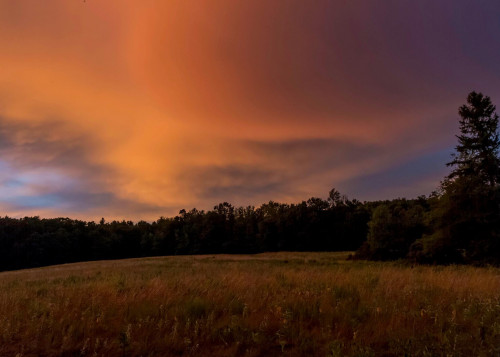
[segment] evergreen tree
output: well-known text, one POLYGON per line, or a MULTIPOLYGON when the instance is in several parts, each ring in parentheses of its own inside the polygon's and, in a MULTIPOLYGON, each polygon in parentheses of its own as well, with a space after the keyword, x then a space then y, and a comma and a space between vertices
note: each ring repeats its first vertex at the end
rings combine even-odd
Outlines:
POLYGON ((429 221, 433 233, 424 237, 413 245, 410 254, 418 260, 445 263, 460 262, 485 263, 500 263, 500 160, 498 156, 500 144, 498 132, 498 116, 495 112, 495 107, 491 102, 490 98, 480 93, 472 92, 467 96, 467 103, 459 108, 461 134, 457 136, 458 144, 452 161, 446 165, 454 167, 453 171, 446 177, 441 186, 442 194, 431 200, 432 210, 429 216, 429 221))
POLYGON ((495 107, 488 96, 473 91, 468 96, 467 103, 459 108, 459 114, 461 118, 459 122, 461 134, 457 136, 459 142, 456 148, 456 154, 453 154, 453 160, 446 165, 451 166, 455 166, 455 168, 448 177, 448 179, 472 179, 477 182, 494 186, 500 183, 500 160, 498 153, 500 146, 500 142, 498 132, 498 116, 495 112, 495 107))

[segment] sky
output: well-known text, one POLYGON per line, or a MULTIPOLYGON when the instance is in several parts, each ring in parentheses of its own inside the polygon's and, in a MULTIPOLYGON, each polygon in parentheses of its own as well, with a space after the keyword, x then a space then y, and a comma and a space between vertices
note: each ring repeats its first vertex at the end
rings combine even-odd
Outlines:
POLYGON ((493 0, 385 0, 313 0, 241 0, 186 1, 182 0, 0 0, 0 215, 14 216, 68 217, 89 220, 110 219, 151 220, 176 214, 182 209, 208 209, 225 200, 237 206, 258 205, 272 200, 291 204, 313 197, 326 198, 331 187, 360 201, 425 196, 438 188, 440 180, 446 175, 458 132, 458 109, 472 89, 481 92, 500 104, 500 2, 493 0))

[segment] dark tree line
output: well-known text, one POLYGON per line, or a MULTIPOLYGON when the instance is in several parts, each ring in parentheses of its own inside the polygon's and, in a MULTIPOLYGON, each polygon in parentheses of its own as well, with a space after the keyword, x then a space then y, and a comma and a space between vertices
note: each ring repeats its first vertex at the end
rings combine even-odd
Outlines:
POLYGON ((329 199, 312 198, 297 204, 286 204, 270 202, 259 207, 235 207, 225 202, 208 211, 190 210, 181 210, 177 216, 172 218, 161 218, 152 223, 123 221, 106 222, 102 219, 99 223, 74 220, 68 218, 44 219, 29 217, 18 219, 6 217, 0 219, 0 270, 7 270, 89 260, 113 259, 163 255, 230 253, 255 253, 269 251, 333 251, 358 249, 366 237, 370 214, 367 206, 355 200, 349 200, 332 189, 329 199))
POLYGON ((449 166, 453 168, 451 173, 442 181, 439 191, 426 198, 410 203, 403 200, 397 200, 378 206, 374 211, 370 222, 367 240, 357 253, 357 257, 376 259, 393 259, 408 258, 416 262, 429 263, 445 263, 500 264, 500 160, 499 156, 500 142, 498 131, 498 117, 490 98, 479 93, 472 92, 468 95, 467 103, 459 108, 459 121, 460 135, 457 136, 458 144, 449 166))
POLYGON ((467 103, 459 108, 460 120, 460 133, 456 150, 449 165, 454 169, 442 182, 438 191, 427 197, 423 196, 413 200, 397 199, 391 201, 363 202, 348 199, 333 188, 330 192, 328 199, 312 198, 297 204, 284 204, 271 201, 259 207, 235 207, 225 201, 208 211, 182 210, 173 218, 161 218, 152 223, 123 221, 105 222, 103 218, 99 223, 74 220, 68 218, 48 219, 29 217, 18 219, 6 217, 0 219, 0 270, 16 269, 80 261, 183 254, 252 253, 271 251, 346 251, 357 250, 356 257, 381 260, 410 259, 415 262, 444 264, 453 263, 500 264, 500 141, 498 133, 498 117, 490 98, 472 91, 467 98, 467 103))

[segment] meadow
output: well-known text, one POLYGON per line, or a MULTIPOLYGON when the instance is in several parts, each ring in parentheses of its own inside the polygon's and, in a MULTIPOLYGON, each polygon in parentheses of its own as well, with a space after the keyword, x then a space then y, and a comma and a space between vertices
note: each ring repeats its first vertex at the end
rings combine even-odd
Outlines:
POLYGON ((0 273, 0 356, 316 356, 500 356, 500 269, 463 266, 413 266, 403 263, 385 263, 346 260, 348 253, 266 253, 254 255, 177 256, 79 263, 0 273))

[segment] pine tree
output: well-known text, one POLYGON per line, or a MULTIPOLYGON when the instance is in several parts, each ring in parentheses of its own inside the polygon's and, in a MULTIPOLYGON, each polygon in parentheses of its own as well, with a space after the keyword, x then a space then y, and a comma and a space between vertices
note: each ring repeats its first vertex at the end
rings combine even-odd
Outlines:
POLYGON ((456 154, 452 155, 453 160, 446 165, 451 166, 455 166, 455 168, 448 177, 449 180, 459 179, 471 179, 480 184, 486 184, 493 187, 500 183, 500 160, 499 155, 500 142, 498 132, 498 116, 495 112, 496 107, 492 103, 489 97, 473 91, 468 96, 467 103, 459 108, 459 114, 461 118, 459 122, 461 134, 457 136, 459 143, 456 147, 456 154))
POLYGON ((489 97, 472 91, 467 98, 467 103, 459 108, 460 121, 459 119, 460 131, 456 152, 448 166, 455 167, 441 184, 442 194, 434 197, 430 201, 432 208, 429 218, 431 233, 418 240, 411 249, 414 257, 423 261, 447 263, 463 262, 468 263, 500 263, 500 171, 498 122, 499 118, 489 97))

